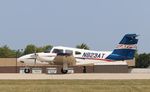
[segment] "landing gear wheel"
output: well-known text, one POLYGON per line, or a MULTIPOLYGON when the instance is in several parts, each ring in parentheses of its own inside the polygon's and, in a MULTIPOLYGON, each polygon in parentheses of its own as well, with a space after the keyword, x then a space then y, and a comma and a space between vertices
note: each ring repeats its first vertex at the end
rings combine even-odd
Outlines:
POLYGON ((24 71, 26 73, 30 73, 30 69, 29 68, 25 68, 24 71))
POLYGON ((61 71, 63 74, 67 74, 68 72, 68 70, 64 70, 62 67, 61 71))

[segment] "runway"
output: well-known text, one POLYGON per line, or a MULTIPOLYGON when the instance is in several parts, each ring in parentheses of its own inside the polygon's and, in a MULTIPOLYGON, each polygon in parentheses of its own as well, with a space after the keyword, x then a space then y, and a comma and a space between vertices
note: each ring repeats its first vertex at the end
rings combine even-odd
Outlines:
POLYGON ((46 79, 50 80, 48 79, 52 80, 54 79, 55 80, 124 80, 139 79, 150 79, 150 74, 140 73, 142 74, 137 73, 133 74, 135 73, 121 73, 117 74, 113 73, 109 74, 111 73, 102 73, 104 74, 100 73, 101 74, 96 73, 82 74, 50 74, 52 75, 48 74, 10 74, 6 73, 8 74, 0 74, 0 80, 48 80, 46 79))

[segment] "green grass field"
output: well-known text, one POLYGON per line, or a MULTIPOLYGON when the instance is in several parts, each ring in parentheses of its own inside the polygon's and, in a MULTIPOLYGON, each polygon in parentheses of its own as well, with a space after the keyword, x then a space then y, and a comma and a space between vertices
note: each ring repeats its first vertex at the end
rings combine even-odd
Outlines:
POLYGON ((150 92, 150 80, 11 80, 13 81, 7 80, 1 80, 0 83, 0 92, 150 92))

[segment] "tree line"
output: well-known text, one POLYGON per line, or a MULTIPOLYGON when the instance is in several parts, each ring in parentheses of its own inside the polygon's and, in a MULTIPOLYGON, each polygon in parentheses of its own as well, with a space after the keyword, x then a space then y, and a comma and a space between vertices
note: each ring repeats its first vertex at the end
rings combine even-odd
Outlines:
MULTIPOLYGON (((15 57, 20 56, 28 54, 41 52, 50 51, 50 49, 54 46, 50 45, 46 45, 41 47, 38 47, 33 44, 30 44, 26 46, 25 49, 12 50, 11 48, 6 45, 5 45, 1 47, 0 48, 0 58, 17 58, 15 57)), ((86 44, 82 43, 82 44, 76 46, 76 48, 86 49, 89 50, 90 49, 86 44)))
POLYGON ((18 56, 24 55, 37 52, 43 52, 48 50, 52 48, 53 46, 52 45, 48 45, 40 47, 38 47, 32 44, 30 44, 26 46, 25 49, 21 49, 15 50, 10 49, 7 45, 5 45, 1 47, 0 48, 0 58, 16 58, 18 56))
MULTIPOLYGON (((52 45, 48 45, 40 47, 38 47, 32 44, 30 44, 26 46, 25 49, 14 50, 10 49, 7 45, 5 45, 1 47, 0 48, 0 58, 14 58, 24 55, 37 52, 43 52, 48 51, 53 47, 52 45)), ((150 53, 144 53, 140 54, 136 53, 135 56, 136 65, 134 66, 137 68, 146 68, 150 66, 150 53)), ((89 50, 90 48, 87 44, 83 43, 75 46, 77 47, 75 48, 85 49, 89 50)))

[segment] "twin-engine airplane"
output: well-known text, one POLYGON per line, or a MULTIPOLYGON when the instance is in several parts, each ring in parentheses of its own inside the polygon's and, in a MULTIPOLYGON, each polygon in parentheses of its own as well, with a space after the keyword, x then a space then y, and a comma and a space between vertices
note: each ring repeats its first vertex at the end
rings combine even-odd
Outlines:
POLYGON ((59 46, 54 47, 50 50, 45 52, 37 53, 30 54, 22 56, 23 57, 18 58, 18 62, 19 62, 27 64, 34 64, 34 63, 36 59, 36 63, 49 64, 52 62, 59 53, 65 53, 73 55, 73 56, 76 60, 76 65, 94 64, 101 63, 113 62, 120 61, 129 60, 133 60, 135 52, 136 52, 137 47, 138 39, 136 39, 137 35, 135 34, 126 34, 120 42, 113 51, 96 51, 81 49, 67 47, 59 46))

